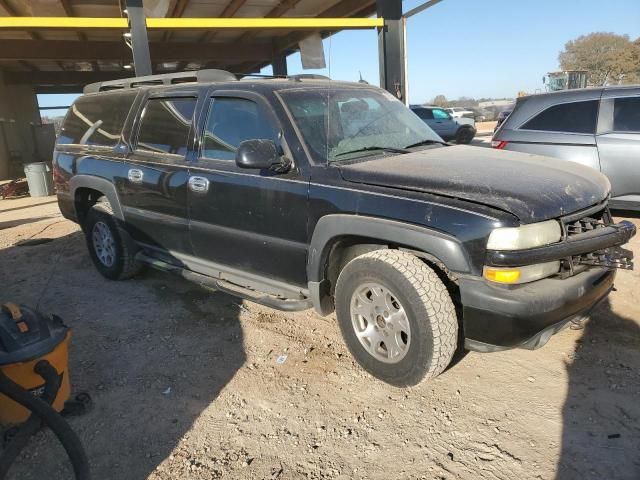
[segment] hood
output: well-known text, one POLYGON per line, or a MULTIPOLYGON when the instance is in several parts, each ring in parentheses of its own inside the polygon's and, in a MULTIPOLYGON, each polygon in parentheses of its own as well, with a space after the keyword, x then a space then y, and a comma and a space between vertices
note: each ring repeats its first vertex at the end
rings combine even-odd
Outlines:
POLYGON ((609 181, 605 176, 590 168, 576 163, 534 155, 469 146, 453 146, 440 148, 432 148, 407 154, 379 157, 355 163, 337 165, 343 178, 351 182, 424 192, 476 202, 509 212, 518 217, 522 223, 532 223, 568 214, 586 208, 602 201, 608 196, 610 189, 609 181))

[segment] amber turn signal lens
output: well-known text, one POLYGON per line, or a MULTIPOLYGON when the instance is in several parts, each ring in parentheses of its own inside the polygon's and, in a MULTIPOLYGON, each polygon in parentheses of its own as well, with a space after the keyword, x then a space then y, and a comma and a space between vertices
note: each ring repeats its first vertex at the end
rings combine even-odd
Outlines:
POLYGON ((501 283, 509 284, 513 283, 517 283, 520 278, 521 274, 520 269, 502 269, 484 268, 484 275, 486 279, 494 282, 501 283))

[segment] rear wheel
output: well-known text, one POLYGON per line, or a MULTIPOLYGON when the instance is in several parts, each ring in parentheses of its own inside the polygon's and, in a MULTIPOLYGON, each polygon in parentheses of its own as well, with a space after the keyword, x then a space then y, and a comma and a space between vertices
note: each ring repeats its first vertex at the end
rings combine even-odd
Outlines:
POLYGON ((108 202, 97 202, 87 213, 83 227, 88 248, 92 261, 100 273, 107 278, 113 280, 120 280, 132 277, 141 271, 142 264, 135 259, 137 248, 134 241, 124 229, 118 224, 118 220, 113 215, 112 208, 108 202))
POLYGON ((416 256, 397 250, 378 250, 357 257, 347 264, 339 275, 335 295, 337 316, 341 331, 349 350, 361 366, 375 377, 395 386, 415 385, 424 379, 438 376, 449 364, 457 347, 458 325, 454 304, 445 286, 435 272, 416 256))
POLYGON ((474 133, 472 129, 470 128, 460 128, 457 133, 456 136, 456 143, 459 144, 468 144, 472 141, 474 137, 474 133))

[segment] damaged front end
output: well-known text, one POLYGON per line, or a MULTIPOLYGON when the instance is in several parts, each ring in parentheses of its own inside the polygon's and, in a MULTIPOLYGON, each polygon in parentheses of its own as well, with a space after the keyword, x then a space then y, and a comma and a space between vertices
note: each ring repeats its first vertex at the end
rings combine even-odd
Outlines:
POLYGON ((606 297, 613 288, 616 269, 633 269, 633 253, 621 247, 636 234, 636 226, 628 221, 614 222, 605 202, 585 210, 559 218, 560 232, 545 225, 537 231, 538 238, 531 238, 527 235, 517 239, 520 245, 535 244, 539 246, 511 249, 487 249, 484 279, 468 276, 460 280, 466 348, 483 352, 515 348, 535 349, 544 345, 553 334, 564 328, 571 319, 583 316, 606 297), (536 268, 543 273, 536 278, 528 272, 536 268), (538 267, 552 265, 554 270, 543 271, 538 267), (495 272, 496 279, 487 276, 487 272, 495 272), (539 245, 553 237, 555 241, 539 245))
POLYGON ((558 274, 563 278, 570 277, 595 266, 611 268, 633 269, 633 253, 621 247, 636 234, 635 224, 625 220, 615 224, 605 203, 586 210, 559 218, 561 230, 561 241, 552 244, 521 250, 488 250, 486 263, 496 267, 506 267, 539 264, 556 260, 560 260, 560 270, 558 274))

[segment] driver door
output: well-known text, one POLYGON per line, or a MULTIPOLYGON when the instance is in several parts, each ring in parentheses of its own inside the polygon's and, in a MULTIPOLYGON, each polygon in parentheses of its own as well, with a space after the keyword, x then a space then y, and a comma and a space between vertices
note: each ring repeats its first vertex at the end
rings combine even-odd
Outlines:
POLYGON ((234 271, 240 277, 258 276, 262 279, 267 278, 274 283, 306 287, 308 180, 295 165, 287 172, 280 174, 267 170, 244 169, 237 166, 235 160, 236 149, 242 141, 253 139, 270 139, 280 146, 283 138, 280 126, 268 103, 259 95, 249 92, 215 92, 205 107, 200 124, 200 148, 197 160, 191 165, 188 198, 190 217, 189 228, 194 254, 203 273, 214 274, 218 271, 234 271))

